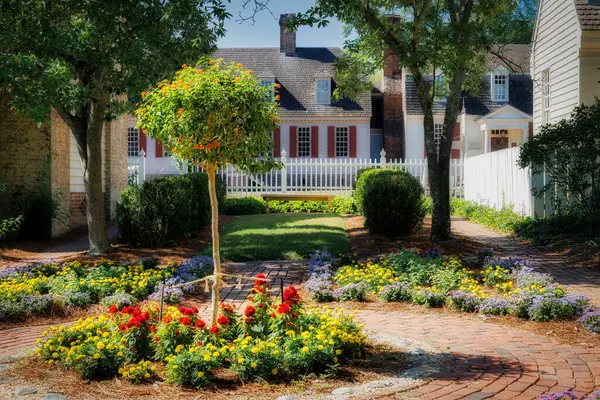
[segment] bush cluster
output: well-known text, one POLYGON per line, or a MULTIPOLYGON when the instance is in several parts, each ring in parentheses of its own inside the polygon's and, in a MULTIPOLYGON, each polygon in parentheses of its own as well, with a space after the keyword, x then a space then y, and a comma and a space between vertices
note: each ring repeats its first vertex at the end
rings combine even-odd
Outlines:
POLYGON ((514 233, 522 223, 530 218, 523 217, 513 211, 508 205, 504 205, 501 210, 497 210, 491 207, 486 206, 473 201, 457 198, 451 198, 450 204, 451 208, 451 213, 469 220, 483 225, 495 230, 508 233, 514 233))
POLYGON ((409 235, 421 228, 426 211, 426 205, 423 197, 424 191, 419 181, 406 171, 386 169, 369 169, 361 173, 355 185, 354 197, 358 211, 364 215, 365 227, 371 232, 379 234, 390 239, 409 235))
POLYGON ((284 290, 283 300, 273 299, 264 275, 259 274, 243 311, 238 312, 233 305, 223 304, 217 321, 210 326, 200 318, 195 307, 168 307, 161 321, 158 315, 158 304, 152 302, 142 307, 128 306, 122 308, 112 305, 107 314, 79 321, 72 327, 51 328, 38 342, 37 355, 49 364, 58 364, 86 379, 109 379, 118 374, 133 383, 163 379, 182 386, 198 388, 210 384, 217 369, 229 369, 244 381, 252 380, 271 381, 292 378, 310 373, 322 373, 363 353, 366 337, 351 316, 339 311, 305 309, 295 288, 291 286, 284 290))
MULTIPOLYGON (((211 214, 207 175, 203 173, 195 173, 182 176, 172 176, 159 178, 145 182, 141 185, 129 186, 123 191, 117 204, 117 224, 121 238, 129 244, 155 248, 190 235, 194 231, 207 224, 210 220, 211 214)), ((217 196, 219 204, 223 204, 226 193, 226 187, 222 179, 217 179, 217 196)))

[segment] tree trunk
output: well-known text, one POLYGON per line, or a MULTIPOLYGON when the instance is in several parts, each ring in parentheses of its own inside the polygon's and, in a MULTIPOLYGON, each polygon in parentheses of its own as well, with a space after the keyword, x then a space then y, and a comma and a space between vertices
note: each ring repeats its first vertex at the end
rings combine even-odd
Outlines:
POLYGON ((436 160, 428 160, 428 170, 430 182, 430 191, 432 199, 432 218, 431 241, 443 241, 451 239, 450 198, 449 171, 448 162, 439 162, 436 160))
POLYGON ((216 163, 210 163, 207 169, 209 180, 209 190, 211 205, 211 217, 212 238, 213 250, 214 272, 214 282, 212 290, 212 324, 216 324, 217 322, 219 306, 219 294, 221 283, 221 267, 220 260, 219 237, 219 231, 218 220, 219 216, 218 207, 218 200, 216 194, 216 163))
POLYGON ((83 175, 86 197, 86 213, 88 229, 89 247, 88 255, 100 255, 113 251, 107 233, 107 224, 102 177, 102 139, 104 124, 106 103, 102 100, 91 103, 91 109, 86 114, 88 120, 70 128, 76 140, 83 169, 83 175))

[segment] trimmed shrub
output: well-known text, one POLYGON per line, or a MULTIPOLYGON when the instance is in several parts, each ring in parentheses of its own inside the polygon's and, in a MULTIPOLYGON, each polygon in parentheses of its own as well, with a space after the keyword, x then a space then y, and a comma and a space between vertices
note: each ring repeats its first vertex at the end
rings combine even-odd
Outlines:
POLYGON ((236 216, 243 215, 264 214, 266 211, 266 207, 263 200, 253 197, 248 197, 244 198, 229 198, 225 199, 223 209, 223 215, 234 215, 236 216))
MULTIPOLYGON (((164 177, 145 182, 141 185, 127 187, 121 194, 120 200, 117 204, 117 223, 121 238, 129 244, 155 248, 160 247, 166 243, 189 235, 195 230, 207 224, 210 219, 210 203, 208 189, 208 179, 205 173, 196 173, 183 176, 176 176, 164 177)), ((217 180, 217 193, 219 204, 223 203, 226 191, 225 185, 221 180, 217 180)))
POLYGON ((406 171, 398 171, 386 169, 368 171, 362 174, 356 186, 355 197, 358 207, 362 212, 365 218, 365 225, 370 232, 380 234, 391 239, 409 235, 421 228, 426 211, 424 205, 423 195, 424 191, 419 181, 406 171))

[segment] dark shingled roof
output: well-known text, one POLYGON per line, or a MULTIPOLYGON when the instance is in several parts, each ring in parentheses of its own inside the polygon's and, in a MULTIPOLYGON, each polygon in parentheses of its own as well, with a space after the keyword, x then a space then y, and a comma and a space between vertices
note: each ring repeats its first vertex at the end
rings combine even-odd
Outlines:
POLYGON ((577 13, 582 30, 600 30, 600 1, 594 0, 589 1, 587 0, 574 0, 577 13))
MULTIPOLYGON (((314 89, 314 81, 316 76, 333 76, 333 61, 342 54, 342 50, 338 48, 296 48, 296 56, 287 56, 280 52, 279 48, 225 48, 217 50, 213 55, 214 58, 222 58, 227 62, 231 61, 242 64, 253 71, 256 77, 275 77, 276 82, 280 84, 280 117, 285 118, 312 117, 352 117, 371 118, 371 94, 367 93, 360 95, 356 101, 344 99, 329 105, 320 105, 316 104, 314 89)), ((332 82, 332 91, 335 90, 335 82, 332 82)))
MULTIPOLYGON (((532 81, 529 75, 510 75, 509 80, 509 104, 529 115, 533 115, 533 86, 532 81)), ((495 102, 491 100, 490 80, 489 75, 483 78, 481 86, 476 96, 463 92, 463 96, 466 113, 470 115, 478 115, 483 116, 500 108, 507 104, 506 102, 495 102)), ((418 115, 422 114, 422 110, 418 100, 414 78, 410 75, 406 75, 406 112, 410 115, 418 115)), ((445 102, 435 102, 433 109, 434 114, 443 114, 445 111, 445 102)))
MULTIPOLYGON (((509 76, 509 104, 529 115, 533 115, 533 86, 531 78, 528 74, 530 66, 530 58, 531 46, 526 44, 509 44, 505 45, 496 45, 494 51, 502 56, 500 57, 489 54, 488 59, 489 71, 501 65, 516 73, 509 76)), ((472 115, 485 115, 498 109, 507 104, 506 102, 495 102, 491 100, 490 78, 488 74, 483 79, 478 92, 475 96, 465 92, 462 94, 467 114, 472 115)), ((418 115, 423 113, 417 97, 415 83, 411 75, 406 75, 406 112, 410 115, 418 115)), ((435 102, 433 108, 434 114, 442 114, 445 110, 445 102, 435 102)), ((426 78, 431 82, 431 77, 426 78)))

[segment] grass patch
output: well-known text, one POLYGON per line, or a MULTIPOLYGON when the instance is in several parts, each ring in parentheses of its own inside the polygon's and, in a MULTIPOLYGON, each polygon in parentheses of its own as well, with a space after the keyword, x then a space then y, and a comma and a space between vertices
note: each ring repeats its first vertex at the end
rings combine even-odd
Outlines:
MULTIPOLYGON (((334 254, 347 253, 346 228, 344 218, 331 214, 268 214, 241 216, 224 227, 221 236, 221 257, 225 261, 276 260, 280 259, 295 260, 304 258, 316 250, 329 250, 334 254)), ((212 254, 212 248, 208 248, 203 252, 208 255, 212 254)))

